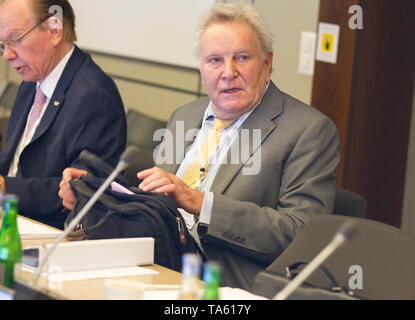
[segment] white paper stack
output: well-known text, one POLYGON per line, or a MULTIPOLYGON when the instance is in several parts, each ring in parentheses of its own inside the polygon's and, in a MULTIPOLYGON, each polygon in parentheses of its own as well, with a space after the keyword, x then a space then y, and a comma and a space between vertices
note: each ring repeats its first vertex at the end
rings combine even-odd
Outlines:
POLYGON ((49 227, 38 223, 33 222, 27 219, 18 216, 18 228, 20 236, 22 240, 33 239, 40 239, 57 238, 62 231, 55 229, 49 227))

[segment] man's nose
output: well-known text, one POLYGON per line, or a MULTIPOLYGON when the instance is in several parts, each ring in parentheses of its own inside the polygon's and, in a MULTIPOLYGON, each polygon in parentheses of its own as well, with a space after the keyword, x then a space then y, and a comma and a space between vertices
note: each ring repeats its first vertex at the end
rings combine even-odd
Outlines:
POLYGON ((3 59, 8 62, 14 60, 17 56, 16 52, 8 47, 9 46, 5 46, 5 49, 2 55, 3 59))
POLYGON ((239 73, 238 74, 237 67, 234 61, 232 60, 228 61, 227 60, 224 64, 223 78, 231 80, 237 77, 239 73))

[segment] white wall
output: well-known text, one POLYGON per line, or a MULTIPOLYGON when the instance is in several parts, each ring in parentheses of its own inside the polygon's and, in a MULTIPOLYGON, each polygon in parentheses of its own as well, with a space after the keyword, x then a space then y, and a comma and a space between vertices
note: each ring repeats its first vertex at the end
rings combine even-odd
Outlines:
POLYGON ((298 99, 308 104, 311 102, 312 84, 312 76, 301 75, 297 72, 298 67, 301 31, 306 31, 317 32, 319 8, 320 0, 282 0, 278 1, 262 0, 255 0, 255 5, 261 13, 274 36, 274 70, 272 78, 279 88, 298 99))
MULTIPOLYGON (((174 1, 160 0, 145 1, 141 0, 70 0, 76 15, 77 25, 78 43, 81 47, 98 51, 184 66, 198 67, 198 63, 193 55, 196 26, 201 14, 214 4, 215 0, 178 0, 174 1)), ((311 102, 312 77, 301 75, 297 72, 298 64, 301 31, 317 31, 319 0, 255 0, 254 3, 263 16, 274 35, 275 41, 274 71, 272 78, 282 90, 307 103, 311 102)), ((228 2, 252 2, 245 0, 227 1, 228 2)))
POLYGON ((76 29, 78 37, 78 43, 81 47, 103 52, 184 66, 199 67, 193 55, 194 36, 198 19, 203 12, 212 6, 215 0, 178 0, 172 1, 160 0, 70 0, 76 15, 76 29))

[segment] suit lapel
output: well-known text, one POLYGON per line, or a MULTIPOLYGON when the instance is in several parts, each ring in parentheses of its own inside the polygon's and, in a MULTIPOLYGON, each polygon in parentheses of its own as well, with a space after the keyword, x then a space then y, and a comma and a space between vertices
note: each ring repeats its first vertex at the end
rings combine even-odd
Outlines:
POLYGON ((227 154, 227 162, 220 166, 210 190, 215 193, 223 193, 229 185, 247 163, 251 159, 255 152, 261 152, 260 148, 266 139, 277 126, 272 120, 279 116, 283 111, 283 95, 275 85, 271 82, 268 89, 261 102, 245 121, 242 125, 238 136, 234 141, 227 154), (240 148, 246 148, 245 141, 242 132, 249 133, 249 152, 241 152, 240 148), (237 163, 235 164, 230 163, 232 158, 231 154, 232 150, 239 150, 238 159, 237 163), (260 143, 254 143, 253 135, 260 133, 260 143), (260 130, 255 133, 254 130, 260 130))
POLYGON ((167 171, 174 173, 176 173, 179 167, 183 160, 187 150, 194 141, 195 137, 196 139, 197 130, 200 130, 203 120, 203 116, 206 109, 209 103, 209 99, 205 98, 200 101, 198 105, 191 108, 185 120, 183 121, 177 121, 171 124, 170 128, 173 132, 173 136, 175 140, 173 141, 175 153, 174 157, 175 159, 174 164, 166 166, 168 167, 167 171), (183 144, 183 149, 179 144, 183 144))
POLYGON ((32 139, 31 144, 35 141, 45 133, 52 124, 55 118, 63 104, 65 99, 65 94, 71 82, 75 75, 86 59, 86 55, 75 46, 75 49, 64 70, 59 80, 45 112, 37 129, 32 139))
POLYGON ((198 129, 199 130, 200 130, 203 122, 203 117, 206 109, 209 103, 209 99, 205 99, 202 104, 201 102, 201 107, 196 109, 197 108, 195 108, 193 113, 189 114, 189 118, 184 121, 184 132, 185 136, 184 147, 184 155, 186 154, 186 150, 194 141, 196 137, 198 129), (186 135, 190 135, 187 138, 186 135), (195 134, 190 134, 193 133, 195 134))

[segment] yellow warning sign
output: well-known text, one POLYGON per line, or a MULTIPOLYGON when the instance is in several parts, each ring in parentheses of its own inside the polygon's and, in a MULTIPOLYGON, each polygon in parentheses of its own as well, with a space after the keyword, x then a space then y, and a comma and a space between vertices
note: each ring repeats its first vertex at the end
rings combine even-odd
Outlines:
POLYGON ((319 21, 318 36, 318 43, 317 48, 318 48, 316 56, 316 60, 335 64, 337 61, 337 55, 339 40, 340 26, 338 25, 320 22, 319 21))
POLYGON ((334 35, 330 33, 323 33, 322 41, 322 45, 321 50, 324 52, 332 52, 333 50, 334 35))

